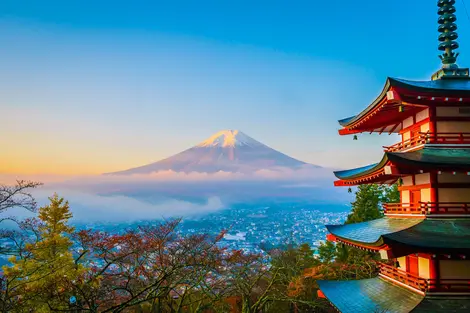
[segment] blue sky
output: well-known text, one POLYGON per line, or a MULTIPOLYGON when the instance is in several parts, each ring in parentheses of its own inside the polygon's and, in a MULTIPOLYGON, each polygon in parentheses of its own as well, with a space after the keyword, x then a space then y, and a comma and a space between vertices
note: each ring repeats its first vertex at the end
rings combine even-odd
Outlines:
MULTIPOLYGON (((238 129, 272 147, 307 162, 334 167, 358 166, 377 161, 381 154, 381 146, 397 140, 388 136, 361 136, 359 141, 337 135, 337 120, 357 113, 370 103, 380 91, 387 76, 426 80, 440 66, 437 48, 437 2, 425 0, 339 1, 23 1, 2 0, 0 4, 0 77, 2 122, 0 128, 6 149, 0 151, 0 172, 81 173, 85 174, 115 171, 148 163, 174 154, 195 144, 221 129, 238 129)), ((461 1, 457 1, 457 13, 461 46, 459 64, 470 66, 470 24, 461 1)))

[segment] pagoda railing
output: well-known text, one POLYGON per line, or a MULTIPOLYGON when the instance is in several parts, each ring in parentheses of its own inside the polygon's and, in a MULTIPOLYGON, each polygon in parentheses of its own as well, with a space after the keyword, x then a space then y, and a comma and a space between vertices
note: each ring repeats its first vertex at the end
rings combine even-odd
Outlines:
POLYGON ((427 280, 418 276, 404 271, 392 266, 383 263, 379 263, 380 274, 395 280, 409 286, 424 292, 428 290, 428 284, 427 280))
POLYGON ((420 132, 415 136, 391 146, 384 146, 385 152, 393 152, 400 151, 421 145, 426 144, 470 144, 470 133, 458 133, 442 132, 436 133, 424 132, 420 132))
POLYGON ((445 292, 466 293, 470 293, 470 279, 425 279, 384 263, 378 263, 381 275, 402 283, 406 285, 414 288, 423 292, 445 292))
POLYGON ((423 215, 439 214, 444 215, 448 214, 451 215, 470 215, 470 202, 420 202, 416 203, 387 203, 383 204, 384 214, 400 214, 423 215))

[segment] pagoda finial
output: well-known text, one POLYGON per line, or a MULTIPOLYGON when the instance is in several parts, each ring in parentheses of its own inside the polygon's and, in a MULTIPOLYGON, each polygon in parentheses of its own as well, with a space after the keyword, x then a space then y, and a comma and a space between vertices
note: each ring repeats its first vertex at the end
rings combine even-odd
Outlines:
POLYGON ((438 49, 444 53, 438 57, 442 60, 442 68, 432 75, 432 80, 445 79, 451 79, 460 78, 469 79, 469 68, 459 68, 456 63, 459 53, 453 51, 459 47, 459 45, 456 40, 458 38, 456 21, 457 19, 455 14, 456 10, 455 5, 455 0, 438 0, 438 14, 439 16, 438 21, 439 25, 438 30, 440 32, 439 39, 440 43, 438 49))
POLYGON ((456 10, 455 6, 455 0, 439 0, 438 5, 439 9, 438 10, 439 17, 438 21, 439 25, 438 30, 441 34, 439 36, 440 43, 438 49, 445 52, 439 56, 442 62, 443 66, 448 68, 457 67, 456 62, 459 53, 455 53, 453 50, 457 49, 460 45, 455 41, 458 37, 457 31, 457 25, 454 23, 457 19, 455 14, 456 10))

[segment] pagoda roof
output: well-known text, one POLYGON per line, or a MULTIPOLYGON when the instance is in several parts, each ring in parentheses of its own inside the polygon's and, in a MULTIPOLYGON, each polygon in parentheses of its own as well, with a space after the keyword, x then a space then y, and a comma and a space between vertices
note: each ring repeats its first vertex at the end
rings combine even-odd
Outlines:
POLYGON ((453 97, 457 99, 466 97, 470 97, 470 80, 461 78, 451 79, 441 79, 426 81, 414 81, 395 78, 387 78, 386 82, 381 92, 377 98, 359 114, 338 121, 343 128, 339 133, 343 135, 357 133, 365 131, 380 131, 395 132, 399 131, 398 124, 405 119, 424 109, 423 106, 429 106, 433 103, 423 99, 434 97, 453 97), (394 90, 401 99, 413 101, 407 104, 403 112, 399 112, 396 108, 399 101, 387 101, 387 92, 394 90), (395 111, 395 115, 390 113, 395 111), (417 100, 422 98, 423 100, 417 100), (416 103, 415 107, 413 103, 416 103))
POLYGON ((326 225, 328 231, 336 237, 342 238, 352 242, 374 246, 379 246, 383 244, 383 236, 384 236, 398 232, 414 226, 422 222, 422 219, 406 218, 394 218, 385 217, 365 222, 351 224, 337 225, 326 225))
POLYGON ((425 296, 403 287, 399 286, 379 277, 369 279, 342 281, 317 281, 321 290, 328 300, 342 313, 383 312, 406 313, 410 312, 415 313, 438 313, 451 312, 458 313, 468 312, 470 308, 470 298, 466 297, 457 297, 449 296, 443 297, 429 296, 425 296))
POLYGON ((470 171, 470 149, 465 149, 459 148, 455 149, 437 148, 431 148, 426 146, 419 150, 404 152, 385 152, 381 161, 367 166, 353 169, 334 172, 335 176, 341 180, 334 183, 337 185, 353 185, 362 183, 369 178, 369 182, 383 182, 388 181, 392 182, 396 181, 401 174, 408 174, 413 170, 459 170, 470 171), (386 166, 394 166, 398 171, 386 171, 386 166))
POLYGON ((387 246, 399 245, 417 249, 421 252, 454 252, 464 252, 464 250, 470 250, 470 218, 447 219, 427 218, 423 219, 405 218, 394 218, 384 217, 374 220, 360 223, 340 225, 326 225, 329 232, 341 241, 347 242, 361 246, 376 248, 387 246))
POLYGON ((470 218, 448 219, 441 219, 429 218, 423 220, 414 226, 398 232, 388 234, 384 236, 384 240, 388 243, 395 242, 422 249, 423 251, 435 249, 455 250, 457 252, 465 249, 470 250, 470 218))
POLYGON ((391 283, 381 278, 377 277, 369 279, 344 281, 317 281, 319 287, 327 299, 342 313, 381 312, 386 312, 407 313, 414 309, 424 298, 424 296, 405 288, 391 283))

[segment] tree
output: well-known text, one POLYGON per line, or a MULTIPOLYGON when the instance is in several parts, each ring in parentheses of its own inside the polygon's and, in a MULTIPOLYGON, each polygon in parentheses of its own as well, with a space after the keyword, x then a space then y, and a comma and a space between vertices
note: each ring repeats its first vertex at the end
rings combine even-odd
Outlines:
POLYGON ((0 213, 14 207, 21 207, 30 211, 35 211, 37 204, 34 199, 34 198, 28 190, 42 185, 41 183, 29 181, 21 180, 17 180, 15 185, 11 186, 7 185, 0 185, 0 213))
POLYGON ((220 305, 226 293, 227 283, 225 276, 227 266, 225 249, 217 247, 223 235, 212 238, 206 235, 194 235, 182 236, 176 233, 176 229, 180 221, 177 219, 149 227, 140 227, 135 231, 127 231, 121 234, 112 234, 88 230, 81 231, 76 235, 77 249, 76 254, 81 256, 77 262, 84 263, 91 268, 85 274, 83 283, 74 285, 79 309, 94 312, 122 312, 128 310, 144 310, 148 312, 182 312, 190 308, 192 312, 201 312, 206 309, 220 305))
POLYGON ((392 202, 399 202, 400 198, 398 188, 396 184, 391 186, 372 184, 366 184, 364 185, 360 185, 355 193, 356 197, 354 202, 352 202, 352 211, 347 218, 346 223, 347 224, 362 222, 379 218, 383 216, 381 206, 383 203, 392 202))
POLYGON ((48 312, 56 310, 69 310, 69 298, 74 295, 69 287, 72 281, 78 281, 84 269, 76 264, 71 252, 72 242, 70 237, 75 228, 69 226, 68 222, 72 215, 69 210, 69 204, 56 194, 49 198, 50 204, 39 209, 39 221, 31 224, 30 230, 36 235, 32 241, 26 242, 19 256, 14 256, 9 259, 11 264, 3 267, 6 291, 8 292, 8 300, 16 299, 14 311, 20 311, 33 308, 35 312, 48 312))
POLYGON ((318 250, 320 259, 324 264, 328 264, 332 262, 335 258, 337 252, 336 248, 337 248, 335 244, 330 241, 326 241, 319 246, 318 250))

